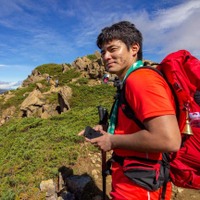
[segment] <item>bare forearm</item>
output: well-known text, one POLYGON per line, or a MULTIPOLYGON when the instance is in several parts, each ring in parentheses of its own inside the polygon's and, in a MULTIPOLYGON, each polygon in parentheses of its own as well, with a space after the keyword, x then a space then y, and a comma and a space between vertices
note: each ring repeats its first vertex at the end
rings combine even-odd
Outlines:
POLYGON ((142 130, 132 134, 120 135, 112 135, 111 140, 112 148, 117 148, 143 152, 170 152, 177 151, 180 147, 181 141, 181 137, 180 133, 176 119, 176 117, 172 115, 167 115, 169 116, 163 116, 157 117, 153 119, 150 119, 145 122, 144 123, 147 129, 146 130, 142 130))
POLYGON ((117 148, 129 150, 133 151, 146 152, 166 152, 170 151, 167 138, 166 139, 162 138, 162 140, 153 134, 152 134, 146 130, 142 130, 138 132, 133 134, 119 135, 113 135, 111 138, 112 147, 113 149, 117 148))

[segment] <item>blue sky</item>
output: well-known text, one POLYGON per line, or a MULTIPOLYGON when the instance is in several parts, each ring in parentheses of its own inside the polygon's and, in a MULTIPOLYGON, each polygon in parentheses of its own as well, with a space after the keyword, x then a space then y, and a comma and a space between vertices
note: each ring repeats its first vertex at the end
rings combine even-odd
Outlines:
POLYGON ((200 60, 200 0, 102 0, 6 0, 0 0, 0 89, 3 89, 20 86, 21 82, 28 77, 33 69, 40 65, 48 63, 71 63, 78 57, 94 53, 98 49, 96 46, 96 39, 102 28, 123 20, 131 21, 142 32, 144 39, 143 54, 144 52, 144 59, 148 59, 159 63, 167 54, 181 49, 185 49, 189 51, 200 60))

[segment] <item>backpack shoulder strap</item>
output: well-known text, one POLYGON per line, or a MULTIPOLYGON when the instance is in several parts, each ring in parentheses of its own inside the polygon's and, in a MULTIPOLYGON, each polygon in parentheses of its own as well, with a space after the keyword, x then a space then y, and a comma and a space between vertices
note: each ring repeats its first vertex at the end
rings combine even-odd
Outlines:
MULTIPOLYGON (((123 83, 120 84, 123 84, 119 87, 118 88, 118 94, 119 94, 117 98, 119 99, 119 105, 121 108, 126 117, 133 120, 140 128, 141 129, 146 129, 143 123, 136 117, 134 112, 133 110, 127 101, 125 97, 125 87, 126 81, 129 76, 128 76, 127 76, 123 83)), ((133 73, 138 70, 145 69, 150 69, 155 71, 160 75, 163 77, 162 73, 157 69, 150 66, 144 66, 142 67, 137 69, 132 72, 133 73)), ((132 73, 128 74, 130 75, 132 73)))

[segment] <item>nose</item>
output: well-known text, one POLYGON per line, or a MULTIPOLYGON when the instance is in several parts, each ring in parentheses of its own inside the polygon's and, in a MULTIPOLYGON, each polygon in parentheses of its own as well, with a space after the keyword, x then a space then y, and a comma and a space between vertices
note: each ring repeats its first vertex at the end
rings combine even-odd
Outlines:
POLYGON ((107 63, 105 62, 111 59, 111 55, 109 51, 106 51, 102 57, 104 63, 107 63))

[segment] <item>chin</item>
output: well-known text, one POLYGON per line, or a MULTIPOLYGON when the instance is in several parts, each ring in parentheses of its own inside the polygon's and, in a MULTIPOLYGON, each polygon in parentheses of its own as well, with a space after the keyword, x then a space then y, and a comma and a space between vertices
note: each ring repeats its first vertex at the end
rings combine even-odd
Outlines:
POLYGON ((112 74, 118 73, 117 72, 117 71, 111 68, 108 68, 108 72, 112 74))
POLYGON ((116 71, 112 71, 108 70, 109 73, 114 74, 116 73, 116 71))

